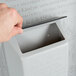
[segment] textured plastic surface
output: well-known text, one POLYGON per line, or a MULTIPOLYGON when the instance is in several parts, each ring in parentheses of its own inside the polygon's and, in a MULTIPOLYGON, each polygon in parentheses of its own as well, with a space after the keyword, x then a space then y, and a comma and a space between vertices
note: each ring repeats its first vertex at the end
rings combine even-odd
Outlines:
POLYGON ((3 43, 1 43, 0 46, 0 76, 9 76, 8 73, 8 69, 7 65, 6 60, 4 49, 3 43))
POLYGON ((58 76, 56 75, 60 76, 62 75, 63 76, 67 76, 68 74, 68 44, 64 38, 64 37, 60 31, 56 23, 54 22, 53 24, 52 22, 50 23, 51 22, 47 23, 41 25, 28 28, 29 29, 24 29, 24 33, 15 37, 15 39, 12 39, 8 42, 4 44, 6 57, 7 62, 8 66, 9 74, 11 76, 49 76, 47 75, 58 76), (48 45, 44 46, 42 45, 45 45, 45 43, 48 45), (8 49, 8 53, 7 51, 8 49))
MULTIPOLYGON (((66 18, 65 21, 61 21, 57 22, 59 27, 63 33, 65 37, 69 43, 69 62, 70 60, 69 64, 70 68, 69 66, 69 76, 76 76, 76 47, 75 49, 76 45, 76 30, 75 32, 76 28, 76 15, 75 17, 76 12, 75 7, 76 9, 76 0, 10 0, 12 1, 8 0, 7 1, 5 0, 0 0, 0 2, 5 3, 6 3, 10 6, 16 8, 21 15, 23 16, 24 20, 23 28, 24 27, 31 26, 40 22, 45 21, 48 19, 61 16, 63 15, 67 16, 66 15, 68 16, 67 20, 66 18)), ((7 46, 9 45, 8 43, 7 46)))
POLYGON ((21 51, 24 53, 34 50, 38 49, 39 48, 45 47, 51 44, 53 44, 60 41, 64 40, 64 38, 59 29, 57 26, 57 24, 55 23, 49 24, 51 23, 47 24, 49 23, 44 23, 46 24, 36 26, 26 29, 24 29, 24 33, 16 37, 20 47, 21 51))

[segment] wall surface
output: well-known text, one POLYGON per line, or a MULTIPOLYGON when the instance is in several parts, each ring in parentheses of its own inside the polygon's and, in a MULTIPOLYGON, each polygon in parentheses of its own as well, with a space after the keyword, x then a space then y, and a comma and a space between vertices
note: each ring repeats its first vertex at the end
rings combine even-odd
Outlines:
POLYGON ((0 76, 9 76, 8 71, 8 70, 7 67, 8 69, 5 56, 3 44, 0 44, 0 76))
POLYGON ((63 29, 63 32, 69 44, 69 76, 76 76, 76 9, 75 11, 76 7, 76 0, 0 0, 0 3, 6 3, 11 7, 16 8, 17 10, 21 15, 22 17, 23 15, 24 21, 23 27, 27 27, 32 26, 38 23, 49 20, 52 18, 56 17, 67 16, 67 18, 65 22, 61 23, 60 23, 59 27, 62 31, 63 29))

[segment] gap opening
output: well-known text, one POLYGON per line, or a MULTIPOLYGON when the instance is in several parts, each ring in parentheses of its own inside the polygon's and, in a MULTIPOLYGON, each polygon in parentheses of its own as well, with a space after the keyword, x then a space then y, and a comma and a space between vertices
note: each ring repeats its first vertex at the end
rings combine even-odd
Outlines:
POLYGON ((36 49, 37 49, 47 46, 51 44, 53 44, 57 42, 61 41, 65 39, 63 36, 56 23, 52 23, 54 24, 45 24, 41 26, 33 26, 36 28, 30 28, 27 32, 24 28, 24 33, 20 35, 16 36, 16 38, 18 42, 21 52, 24 53, 32 51, 36 49))

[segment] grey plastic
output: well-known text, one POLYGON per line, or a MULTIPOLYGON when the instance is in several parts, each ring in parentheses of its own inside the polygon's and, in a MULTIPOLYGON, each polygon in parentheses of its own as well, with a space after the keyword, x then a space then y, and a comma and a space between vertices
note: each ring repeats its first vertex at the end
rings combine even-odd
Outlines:
POLYGON ((45 23, 47 24, 40 25, 33 27, 25 29, 24 28, 24 33, 18 36, 16 36, 16 38, 20 47, 20 48, 23 54, 24 53, 25 53, 39 48, 50 45, 51 44, 64 40, 64 38, 59 29, 56 23, 49 24, 45 23))

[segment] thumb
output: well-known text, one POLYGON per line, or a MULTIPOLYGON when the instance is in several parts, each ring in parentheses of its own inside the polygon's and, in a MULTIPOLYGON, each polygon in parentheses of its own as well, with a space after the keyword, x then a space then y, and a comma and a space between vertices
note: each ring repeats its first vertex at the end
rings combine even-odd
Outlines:
POLYGON ((21 34, 23 32, 22 28, 18 27, 14 27, 11 32, 9 36, 9 38, 10 38, 18 34, 21 34))
POLYGON ((22 28, 18 27, 14 27, 11 33, 12 36, 16 36, 14 35, 21 34, 23 32, 22 28))

